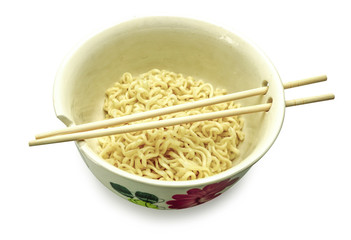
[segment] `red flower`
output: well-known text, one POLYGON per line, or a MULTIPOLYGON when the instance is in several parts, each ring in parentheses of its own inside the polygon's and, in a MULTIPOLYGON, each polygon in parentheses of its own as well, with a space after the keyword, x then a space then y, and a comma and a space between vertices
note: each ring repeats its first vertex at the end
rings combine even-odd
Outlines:
POLYGON ((169 206, 169 208, 174 209, 181 209, 195 206, 203 203, 213 199, 220 195, 221 195, 221 191, 237 182, 240 179, 238 178, 231 179, 233 180, 227 179, 225 180, 220 182, 211 184, 206 186, 202 189, 195 188, 187 191, 187 194, 177 194, 172 196, 173 200, 167 201, 166 203, 171 206, 169 206))

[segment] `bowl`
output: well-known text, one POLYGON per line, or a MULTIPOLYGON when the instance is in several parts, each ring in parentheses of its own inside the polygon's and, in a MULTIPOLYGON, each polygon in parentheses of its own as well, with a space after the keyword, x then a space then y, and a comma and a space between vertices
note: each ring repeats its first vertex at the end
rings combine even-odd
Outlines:
POLYGON ((267 94, 240 100, 241 105, 246 106, 272 101, 272 108, 267 112, 244 115, 244 125, 245 140, 239 147, 241 154, 235 161, 233 167, 219 174, 201 179, 185 181, 163 181, 137 176, 121 170, 108 163, 97 155, 98 144, 96 139, 77 141, 76 145, 87 166, 97 179, 113 192, 133 203, 155 209, 181 209, 200 205, 219 196, 237 182, 268 150, 277 138, 283 123, 285 108, 283 87, 278 72, 265 54, 249 41, 241 36, 209 23, 192 19, 173 17, 145 17, 131 20, 106 29, 89 38, 72 51, 60 67, 54 83, 54 106, 57 117, 67 126, 75 125, 104 119, 103 104, 106 90, 126 72, 137 74, 143 73, 155 68, 164 69, 209 82, 216 87, 226 88, 231 93, 269 85, 267 94))

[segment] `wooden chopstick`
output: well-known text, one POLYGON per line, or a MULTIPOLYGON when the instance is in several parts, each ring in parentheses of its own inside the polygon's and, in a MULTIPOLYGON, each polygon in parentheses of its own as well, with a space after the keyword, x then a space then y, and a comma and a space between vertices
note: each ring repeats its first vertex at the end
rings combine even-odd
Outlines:
POLYGON ((52 143, 79 140, 111 135, 126 133, 151 129, 171 126, 199 121, 201 121, 231 116, 250 113, 250 112, 263 111, 268 111, 272 103, 267 103, 253 106, 226 110, 215 112, 206 113, 163 120, 136 124, 110 128, 93 130, 92 131, 76 133, 54 136, 46 138, 34 140, 29 142, 30 147, 31 146, 52 143))
MULTIPOLYGON (((104 129, 99 129, 86 132, 82 132, 49 137, 41 139, 33 140, 29 142, 29 146, 33 146, 46 144, 80 140, 99 137, 111 135, 121 134, 131 132, 140 131, 157 128, 173 126, 176 125, 189 123, 227 117, 236 115, 240 115, 259 112, 265 111, 269 111, 271 107, 272 103, 266 103, 262 104, 251 106, 214 112, 188 116, 151 122, 141 123, 136 124, 104 129)), ((291 100, 286 101, 286 107, 294 106, 299 105, 316 102, 334 99, 336 97, 332 94, 326 94, 322 95, 291 100)))
POLYGON ((118 125, 124 123, 131 122, 164 115, 187 110, 221 103, 254 96, 260 95, 264 95, 268 91, 268 87, 260 87, 257 88, 241 92, 234 93, 215 97, 177 105, 138 113, 123 116, 116 118, 110 119, 89 123, 74 126, 50 132, 40 134, 36 135, 36 139, 39 139, 51 136, 86 131, 118 125))
POLYGON ((331 100, 335 98, 335 95, 330 93, 329 94, 325 94, 321 95, 308 97, 296 99, 290 100, 286 100, 285 103, 286 107, 288 107, 300 105, 306 104, 313 103, 321 101, 331 100))
MULTIPOLYGON (((101 129, 127 122, 131 122, 181 111, 220 103, 258 95, 266 94, 269 86, 262 87, 212 98, 178 105, 125 116, 117 118, 79 125, 63 129, 36 135, 36 140, 29 141, 29 146, 31 146, 68 141, 73 141, 104 136, 144 130, 170 126, 225 117, 245 114, 263 111, 267 111, 271 108, 271 103, 262 104, 253 106, 246 107, 196 115, 145 123, 136 124, 106 129, 101 129)), ((320 101, 329 100, 334 98, 333 94, 312 97, 285 101, 287 107, 320 101)), ((283 84, 284 89, 286 89, 327 80, 327 75, 322 75, 320 76, 294 81, 283 84)))
POLYGON ((286 89, 302 86, 306 85, 320 82, 328 80, 326 75, 319 75, 321 76, 317 76, 303 79, 299 80, 292 81, 284 83, 283 84, 283 88, 286 89))
MULTIPOLYGON (((73 133, 87 131, 114 126, 124 123, 131 122, 164 115, 187 110, 221 103, 245 98, 253 96, 262 95, 266 94, 268 90, 268 86, 261 87, 244 91, 211 98, 168 107, 160 109, 151 110, 146 112, 137 113, 116 118, 89 123, 73 126, 58 130, 39 134, 38 133, 34 138, 39 139, 48 137, 58 135, 73 133)), ((323 75, 314 77, 290 82, 283 84, 284 89, 296 87, 328 80, 326 75, 323 75)))

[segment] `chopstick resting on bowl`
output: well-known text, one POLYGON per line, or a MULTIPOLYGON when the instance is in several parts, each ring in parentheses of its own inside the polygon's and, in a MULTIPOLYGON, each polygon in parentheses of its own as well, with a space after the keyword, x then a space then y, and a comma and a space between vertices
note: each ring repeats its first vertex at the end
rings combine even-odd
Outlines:
MULTIPOLYGON (((251 106, 208 113, 162 120, 154 122, 150 122, 114 127, 119 124, 141 120, 154 117, 187 110, 216 104, 254 96, 263 95, 267 93, 269 86, 264 86, 258 88, 211 98, 154 110, 128 115, 117 118, 73 126, 58 130, 35 135, 36 139, 29 142, 29 146, 33 146, 61 142, 82 140, 92 138, 151 129, 165 127, 194 122, 245 114, 267 111, 271 108, 272 103, 267 103, 251 106)), ((334 99, 334 94, 325 94, 322 95, 298 99, 288 100, 285 103, 286 107, 334 99)), ((287 89, 328 80, 326 75, 320 76, 289 82, 283 84, 284 89, 287 89)))
MULTIPOLYGON (((38 134, 34 138, 39 139, 57 135, 87 131, 114 126, 121 124, 145 119, 164 115, 173 113, 192 109, 221 103, 245 98, 253 96, 263 95, 267 93, 268 89, 268 86, 264 86, 257 88, 253 89, 235 93, 219 96, 211 98, 183 104, 167 107, 160 109, 151 110, 146 112, 142 112, 124 116, 116 118, 99 121, 68 127, 54 131, 38 134)), ((283 84, 284 89, 287 89, 299 86, 326 81, 328 76, 323 75, 315 77, 289 82, 283 84)))

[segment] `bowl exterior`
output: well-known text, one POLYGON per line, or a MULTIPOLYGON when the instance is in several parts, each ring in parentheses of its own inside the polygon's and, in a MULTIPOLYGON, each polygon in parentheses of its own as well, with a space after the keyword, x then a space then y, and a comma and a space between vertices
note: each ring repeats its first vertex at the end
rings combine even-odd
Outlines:
POLYGON ((214 199, 222 194, 240 180, 249 169, 245 169, 245 170, 225 179, 221 179, 220 181, 203 184, 188 185, 168 186, 163 186, 152 184, 142 181, 136 181, 133 179, 116 174, 98 163, 83 151, 77 143, 78 150, 90 170, 99 181, 114 193, 130 202, 144 207, 163 210, 184 209, 200 205, 214 199))

